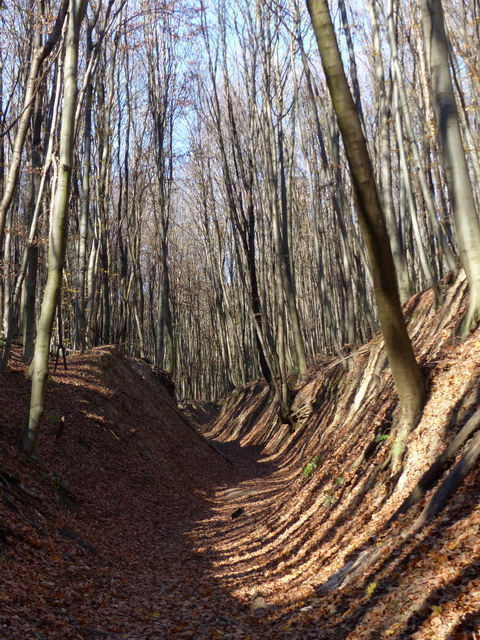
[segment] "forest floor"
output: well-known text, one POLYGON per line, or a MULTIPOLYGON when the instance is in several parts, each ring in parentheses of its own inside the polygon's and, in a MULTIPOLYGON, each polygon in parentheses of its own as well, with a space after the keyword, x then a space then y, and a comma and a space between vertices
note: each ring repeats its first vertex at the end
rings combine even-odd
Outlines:
MULTIPOLYGON (((214 407, 191 404, 185 410, 209 440, 201 437, 165 390, 162 380, 145 363, 122 356, 110 346, 69 358, 67 372, 59 368, 49 382, 47 418, 37 458, 28 459, 19 452, 18 440, 27 412, 29 386, 26 371, 16 353, 4 381, 0 417, 0 640, 165 640, 185 638, 288 639, 480 639, 480 470, 477 462, 437 516, 420 527, 416 523, 440 485, 442 474, 413 508, 393 522, 389 520, 447 444, 479 408, 480 330, 461 343, 452 338, 452 328, 463 307, 460 288, 441 311, 434 309, 430 293, 416 299, 409 310, 416 349, 429 382, 429 400, 422 421, 410 439, 404 474, 392 481, 387 470, 389 429, 395 417, 395 400, 378 339, 351 354, 321 359, 298 386, 294 407, 298 422, 294 435, 275 422, 275 402, 259 380, 233 393, 213 420, 214 407)), ((466 455, 467 443, 442 469, 443 477, 466 455)))

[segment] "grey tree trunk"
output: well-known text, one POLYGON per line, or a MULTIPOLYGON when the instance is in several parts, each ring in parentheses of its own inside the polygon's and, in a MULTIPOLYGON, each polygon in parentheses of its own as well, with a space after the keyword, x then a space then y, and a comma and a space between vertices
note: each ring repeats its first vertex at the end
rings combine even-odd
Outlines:
POLYGON ((480 320, 480 226, 462 140, 458 114, 449 67, 448 43, 441 0, 421 0, 423 26, 427 58, 430 70, 434 108, 442 150, 443 164, 446 175, 451 202, 453 220, 461 261, 465 269, 469 285, 469 306, 465 317, 460 327, 460 333, 466 335, 480 320))
MULTIPOLYGON (((409 109, 403 72, 401 68, 398 54, 397 35, 394 20, 394 0, 388 0, 388 33, 392 56, 392 79, 398 95, 398 106, 403 117, 404 130, 407 135, 416 172, 420 185, 423 199, 436 236, 449 267, 453 269, 455 265, 455 261, 442 230, 438 222, 432 197, 427 181, 426 174, 422 161, 419 146, 416 139, 409 109)), ((403 137, 397 142, 404 147, 403 137)), ((429 286, 435 285, 435 280, 430 280, 429 286)), ((417 245, 420 252, 419 238, 417 236, 417 245)))
POLYGON ((70 192, 75 126, 75 115, 77 96, 77 77, 79 33, 88 0, 70 0, 68 23, 65 46, 63 108, 60 139, 58 176, 54 199, 48 251, 48 270, 47 281, 44 293, 36 340, 32 372, 32 384, 28 424, 23 437, 23 450, 30 455, 35 452, 39 433, 44 413, 50 343, 55 315, 60 296, 66 248, 67 216, 70 192))
MULTIPOLYGON (((91 142, 92 124, 93 85, 90 78, 86 87, 85 102, 84 148, 82 186, 82 194, 80 207, 79 226, 78 271, 77 276, 78 280, 77 289, 78 336, 80 347, 83 351, 87 345, 87 330, 85 310, 85 299, 87 263, 88 229, 88 219, 90 203, 91 142)), ((93 24, 89 23, 87 27, 87 46, 86 51, 87 59, 91 58, 93 50, 92 34, 93 24)))
POLYGON ((396 472, 405 449, 405 440, 410 430, 417 424, 422 412, 425 396, 425 385, 423 376, 417 363, 406 328, 400 302, 395 269, 384 216, 362 127, 346 77, 329 9, 327 0, 306 0, 318 45, 329 90, 343 139, 356 198, 356 204, 369 257, 380 322, 386 349, 401 407, 401 418, 397 433, 397 439, 392 450, 392 467, 396 472))
POLYGON ((390 102, 392 93, 391 86, 388 95, 385 84, 384 67, 377 14, 377 0, 370 0, 370 12, 372 23, 372 32, 375 60, 375 71, 378 84, 379 138, 379 152, 380 176, 382 199, 382 206, 385 213, 398 280, 400 296, 402 302, 409 298, 411 291, 406 258, 399 235, 399 231, 395 216, 392 192, 392 170, 390 132, 389 121, 391 114, 390 102))
MULTIPOLYGON (((27 274, 25 284, 24 296, 23 341, 23 359, 29 365, 33 357, 35 333, 36 288, 38 261, 38 244, 35 240, 31 246, 28 258, 27 274)), ((44 87, 41 86, 35 98, 35 107, 33 117, 31 153, 31 160, 32 172, 30 186, 31 191, 29 219, 28 223, 32 223, 34 216, 41 185, 42 147, 42 141, 43 103, 44 87)), ((37 27, 35 39, 37 48, 41 48, 42 42, 41 30, 37 27)))
POLYGON ((14 143, 11 160, 5 186, 0 203, 0 247, 2 243, 6 218, 9 209, 15 194, 20 172, 20 166, 22 153, 29 127, 30 119, 35 103, 34 97, 43 64, 50 54, 60 38, 68 6, 68 0, 63 0, 53 29, 49 37, 43 46, 36 48, 32 60, 26 85, 24 100, 18 128, 14 143))

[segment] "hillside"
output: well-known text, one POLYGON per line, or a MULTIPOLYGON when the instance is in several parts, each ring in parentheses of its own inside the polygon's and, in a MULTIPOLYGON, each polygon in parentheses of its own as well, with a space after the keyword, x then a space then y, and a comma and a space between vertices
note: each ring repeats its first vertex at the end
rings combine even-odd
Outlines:
POLYGON ((276 423, 275 402, 260 380, 232 394, 206 435, 245 448, 262 448, 264 464, 276 468, 269 476, 242 483, 234 498, 226 491, 219 499, 218 518, 235 507, 246 511, 233 538, 225 529, 218 547, 222 581, 231 592, 244 599, 254 588, 275 607, 269 614, 267 626, 283 638, 477 638, 480 630, 480 508, 478 504, 480 429, 480 329, 461 344, 453 335, 465 302, 465 284, 460 280, 447 290, 444 303, 437 311, 432 290, 411 299, 405 309, 417 356, 428 378, 429 396, 422 420, 409 439, 402 477, 389 478, 388 463, 390 432, 396 416, 396 400, 380 337, 346 356, 320 360, 298 386, 293 409, 298 422, 294 433, 276 423), (451 497, 454 481, 460 482, 460 489, 451 497), (468 461, 478 461, 468 474, 468 461))
MULTIPOLYGON (((17 442, 27 407, 28 385, 23 366, 17 360, 6 376, 1 414, 1 470, 0 532, 2 585, 0 595, 0 636, 1 640, 114 637, 114 632, 137 630, 135 637, 147 637, 140 631, 146 627, 163 635, 165 610, 174 609, 183 575, 190 573, 198 594, 198 561, 189 547, 186 528, 205 511, 205 499, 213 487, 236 475, 232 467, 199 436, 185 420, 159 378, 146 363, 122 356, 114 348, 105 347, 68 359, 68 371, 58 370, 52 379, 48 395, 49 410, 40 445, 40 459, 28 460, 18 452, 17 442)), ((176 624, 173 613, 167 627, 176 624)))
POLYGON ((478 503, 479 460, 462 480, 461 475, 478 451, 480 350, 480 329, 461 342, 452 336, 465 304, 465 284, 462 279, 444 291, 445 303, 437 310, 431 290, 411 299, 405 309, 415 349, 429 382, 429 398, 422 421, 409 439, 402 477, 390 479, 387 464, 397 404, 380 337, 350 353, 319 360, 296 386, 294 432, 277 423, 275 401, 261 380, 233 392, 210 423, 215 407, 190 402, 186 410, 208 440, 198 434, 167 392, 168 379, 141 361, 125 357, 109 346, 70 358, 67 369, 51 375, 48 420, 41 439, 39 459, 28 460, 18 451, 17 442, 27 409, 28 383, 23 365, 16 358, 6 376, 1 414, 0 534, 2 585, 0 593, 0 639, 5 640, 225 638, 273 639, 477 638, 480 631, 480 511, 478 503), (437 514, 433 513, 446 479, 458 478, 460 485, 437 514), (396 512, 411 495, 412 508, 397 517, 396 512), (428 487, 424 473, 434 470, 428 487), (415 493, 423 476, 424 489, 415 493))

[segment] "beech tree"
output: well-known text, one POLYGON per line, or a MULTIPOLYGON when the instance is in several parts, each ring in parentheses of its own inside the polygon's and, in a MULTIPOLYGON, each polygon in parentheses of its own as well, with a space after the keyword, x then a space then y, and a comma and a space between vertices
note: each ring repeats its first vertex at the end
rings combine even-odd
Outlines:
POLYGON ((66 250, 67 215, 69 204, 73 158, 73 145, 75 130, 75 116, 78 90, 77 83, 77 72, 80 28, 86 11, 87 0, 70 0, 68 10, 68 23, 65 40, 63 106, 59 150, 59 165, 52 212, 48 256, 48 273, 36 337, 32 373, 32 385, 28 426, 24 435, 23 446, 25 453, 32 454, 35 450, 44 411, 50 344, 55 313, 58 305, 62 281, 66 250))
POLYGON ((370 262, 381 328, 390 365, 401 407, 401 415, 396 439, 392 451, 392 467, 395 472, 405 447, 405 440, 410 430, 416 426, 422 412, 425 396, 425 386, 422 373, 416 361, 405 323, 399 297, 396 273, 387 228, 359 115, 347 81, 329 9, 327 0, 306 0, 318 45, 330 94, 342 135, 355 191, 356 203, 370 262))
POLYGON ((44 43, 36 42, 26 84, 21 114, 13 148, 12 157, 3 190, 2 198, 0 202, 0 243, 2 242, 7 215, 13 200, 18 182, 22 153, 30 123, 30 118, 35 106, 35 96, 44 63, 54 49, 61 36, 68 5, 68 0, 62 0, 54 26, 48 38, 44 43))
POLYGON ((430 72, 433 101, 442 151, 442 157, 451 200, 452 214, 459 250, 459 255, 466 272, 469 285, 469 306, 461 327, 461 333, 466 334, 480 321, 480 225, 463 145, 458 113, 449 66, 449 45, 445 27, 443 9, 441 0, 421 0, 425 44, 430 72))
MULTIPOLYGON (((179 398, 221 399, 230 389, 262 376, 277 395, 280 419, 294 423, 290 412, 294 381, 316 358, 347 352, 374 336, 380 324, 389 347, 406 430, 420 410, 423 385, 408 340, 398 302, 429 286, 441 298, 444 278, 464 264, 472 291, 463 329, 476 327, 475 221, 480 199, 480 145, 474 117, 480 82, 478 70, 478 4, 444 0, 444 37, 437 27, 439 4, 426 5, 431 26, 422 26, 419 3, 414 0, 356 3, 330 0, 345 69, 335 68, 334 90, 345 98, 343 115, 331 100, 306 3, 299 1, 219 0, 129 3, 125 0, 90 0, 79 42, 79 82, 71 165, 65 251, 56 253, 63 274, 54 286, 49 254, 58 235, 57 185, 66 183, 58 156, 65 109, 64 54, 68 2, 21 0, 19 5, 2 4, 0 38, 12 46, 0 49, 0 195, 3 224, 0 299, 2 371, 8 366, 11 347, 29 363, 36 348, 44 354, 81 351, 109 342, 172 373, 179 398), (48 313, 39 307, 47 284, 48 313)), ((399 430, 396 449, 399 462, 406 431, 399 430)), ((41 408, 39 377, 34 387, 41 408)))

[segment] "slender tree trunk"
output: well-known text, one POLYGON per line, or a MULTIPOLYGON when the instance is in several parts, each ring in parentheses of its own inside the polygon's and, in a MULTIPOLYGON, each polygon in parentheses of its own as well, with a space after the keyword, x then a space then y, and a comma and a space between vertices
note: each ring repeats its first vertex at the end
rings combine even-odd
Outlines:
POLYGON ((14 196, 20 173, 20 166, 22 153, 29 127, 31 114, 34 108, 37 86, 43 63, 50 54, 61 36, 68 5, 68 0, 63 0, 53 29, 49 37, 43 46, 36 48, 32 60, 26 85, 23 107, 16 136, 4 191, 0 203, 0 248, 2 244, 6 217, 14 196))
POLYGON ((385 213, 398 280, 400 297, 402 302, 408 299, 411 293, 406 257, 403 251, 395 216, 392 193, 392 170, 390 132, 389 122, 391 115, 391 101, 392 91, 390 82, 388 94, 385 85, 385 76, 377 13, 377 0, 370 0, 370 12, 372 23, 372 31, 375 61, 375 69, 378 86, 379 102, 378 106, 379 116, 379 154, 382 206, 385 213))
POLYGON ((410 430, 418 423, 423 407, 425 396, 425 386, 422 374, 416 360, 406 328, 399 297, 396 274, 385 221, 361 124, 347 81, 329 9, 327 0, 306 0, 317 41, 328 86, 343 139, 356 198, 357 208, 369 257, 381 328, 401 407, 401 419, 392 453, 394 470, 396 470, 405 448, 405 440, 410 430))
POLYGON ((404 188, 413 231, 420 263, 421 271, 423 274, 423 280, 422 285, 430 287, 435 285, 435 278, 425 248, 417 211, 417 207, 413 192, 410 174, 409 174, 406 150, 404 142, 402 123, 398 103, 398 91, 396 86, 394 89, 394 96, 393 107, 399 158, 399 172, 404 188))
POLYGON ((60 296, 66 248, 67 215, 70 193, 75 125, 75 115, 77 95, 77 70, 80 26, 85 12, 87 0, 70 0, 68 24, 65 47, 63 108, 60 141, 58 178, 55 192, 51 224, 48 254, 48 270, 47 281, 44 293, 35 346, 32 376, 32 385, 28 425, 23 437, 23 449, 28 455, 34 454, 44 413, 50 343, 55 315, 60 296))
MULTIPOLYGON (((397 35, 394 20, 394 0, 388 0, 388 29, 389 41, 392 53, 392 80, 397 92, 398 106, 403 117, 404 129, 407 135, 410 149, 426 209, 433 226, 435 234, 450 268, 454 268, 455 262, 454 257, 446 240, 437 218, 431 193, 428 186, 425 169, 422 160, 419 146, 415 135, 408 103, 404 77, 398 54, 397 35)), ((436 280, 430 280, 429 286, 436 286, 436 280)), ((398 142, 404 146, 403 137, 398 142)), ((419 240, 417 237, 417 245, 420 252, 419 240)))
POLYGON ((449 67, 448 43, 441 0, 421 0, 424 36, 431 77, 433 101, 443 155, 443 163, 447 179, 451 202, 454 226, 461 260, 466 272, 469 285, 469 304, 467 313, 460 327, 460 332, 465 335, 480 321, 480 226, 462 140, 458 114, 449 67))
POLYGON ((279 121, 277 137, 278 157, 278 171, 280 178, 280 194, 281 224, 279 223, 278 249, 280 261, 282 281, 294 347, 296 373, 303 375, 307 368, 306 355, 299 314, 297 306, 290 253, 289 230, 290 219, 291 215, 286 185, 286 172, 282 123, 279 121))
MULTIPOLYGON (((38 243, 35 239, 30 248, 24 294, 23 331, 23 359, 29 365, 33 357, 35 333, 36 290, 38 262, 38 243)), ((35 211, 41 187, 42 143, 43 101, 44 87, 40 86, 35 99, 35 107, 33 117, 31 153, 31 162, 32 172, 30 186, 31 191, 30 198, 30 210, 28 223, 31 225, 35 215, 35 211)), ((35 39, 37 49, 41 49, 42 41, 41 29, 37 27, 35 39)))
MULTIPOLYGON (((87 346, 87 331, 85 309, 85 299, 87 264, 88 230, 88 220, 90 204, 90 186, 92 118, 93 86, 91 79, 88 79, 85 97, 84 151, 82 185, 82 195, 80 203, 78 259, 78 281, 77 292, 78 334, 80 347, 83 351, 87 346)), ((86 50, 87 60, 91 58, 93 49, 92 34, 93 26, 90 22, 87 26, 87 52, 86 50)))

